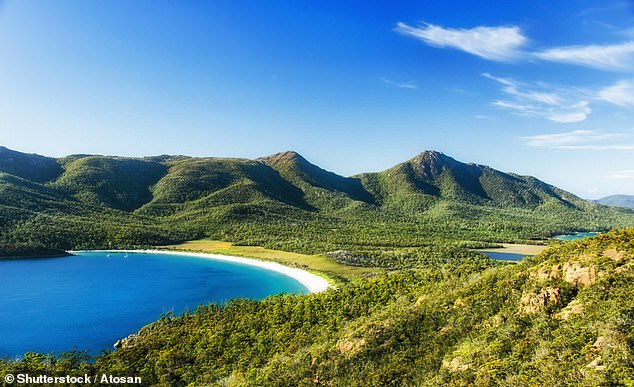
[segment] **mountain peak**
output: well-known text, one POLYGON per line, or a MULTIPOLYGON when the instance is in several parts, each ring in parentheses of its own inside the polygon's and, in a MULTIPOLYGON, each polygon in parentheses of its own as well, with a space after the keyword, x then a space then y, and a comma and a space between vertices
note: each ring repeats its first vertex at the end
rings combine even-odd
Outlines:
POLYGON ((306 164, 310 164, 305 158, 298 153, 294 151, 283 151, 267 156, 256 159, 270 166, 280 165, 306 164))
POLYGON ((433 164, 431 165, 442 163, 442 164, 451 163, 457 163, 457 161, 451 157, 446 155, 442 152, 431 150, 427 150, 422 152, 413 158, 412 160, 414 163, 423 165, 426 164, 433 164))
POLYGON ((300 154, 296 152, 291 150, 292 151, 285 151, 279 152, 269 156, 267 156, 271 158, 286 159, 296 159, 300 158, 303 159, 303 158, 300 154))
POLYGON ((295 151, 285 151, 257 159, 261 162, 276 170, 283 176, 293 182, 332 191, 336 191, 344 193, 352 199, 369 203, 374 203, 374 198, 367 192, 358 179, 344 177, 323 169, 311 163, 295 151))
POLYGON ((430 150, 422 152, 408 162, 414 170, 420 174, 429 178, 433 176, 439 176, 443 170, 460 168, 466 166, 466 165, 441 152, 430 150))

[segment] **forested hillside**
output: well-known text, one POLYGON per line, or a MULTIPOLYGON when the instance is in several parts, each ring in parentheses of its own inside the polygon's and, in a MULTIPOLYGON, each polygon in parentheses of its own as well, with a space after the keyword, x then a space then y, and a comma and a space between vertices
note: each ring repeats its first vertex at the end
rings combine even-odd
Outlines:
POLYGON ((504 173, 485 166, 461 163, 439 152, 428 151, 383 172, 344 177, 317 167, 295 152, 285 152, 255 160, 177 156, 130 158, 109 156, 77 155, 56 159, 0 148, 0 243, 6 245, 34 245, 60 249, 132 247, 165 244, 204 237, 308 253, 322 253, 341 249, 366 251, 399 248, 418 248, 441 244, 462 247, 479 247, 498 242, 528 241, 574 230, 604 230, 634 225, 634 211, 608 207, 584 200, 535 178, 504 173))
POLYGON ((166 316, 132 336, 115 352, 101 356, 91 365, 78 352, 55 357, 30 354, 20 361, 6 361, 0 365, 0 371, 33 374, 100 373, 141 376, 145 384, 168 385, 502 385, 508 386, 529 385, 630 385, 634 382, 633 331, 634 315, 634 229, 613 232, 593 238, 562 244, 518 264, 496 265, 484 258, 462 259, 353 281, 335 290, 305 296, 283 295, 270 297, 262 301, 235 300, 222 307, 211 305, 181 317, 166 316))

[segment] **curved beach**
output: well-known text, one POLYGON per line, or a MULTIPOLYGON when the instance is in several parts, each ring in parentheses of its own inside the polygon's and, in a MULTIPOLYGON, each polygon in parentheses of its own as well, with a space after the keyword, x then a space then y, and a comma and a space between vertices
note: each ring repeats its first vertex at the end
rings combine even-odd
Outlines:
MULTIPOLYGON (((316 293, 324 291, 332 286, 327 280, 319 276, 297 268, 292 268, 275 262, 256 260, 258 259, 207 253, 189 252, 185 252, 165 250, 89 250, 93 251, 139 253, 157 253, 174 255, 189 256, 243 264, 262 268, 268 270, 274 271, 283 274, 296 280, 302 284, 311 293, 316 293)), ((77 250, 78 252, 84 250, 77 250)))

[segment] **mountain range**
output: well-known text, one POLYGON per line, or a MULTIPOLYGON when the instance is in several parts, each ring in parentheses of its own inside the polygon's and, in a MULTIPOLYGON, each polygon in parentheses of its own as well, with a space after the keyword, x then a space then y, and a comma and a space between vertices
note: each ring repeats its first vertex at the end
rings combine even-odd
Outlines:
POLYGON ((437 151, 427 151, 382 172, 343 177, 312 164, 296 152, 283 152, 253 160, 236 158, 203 158, 167 155, 138 158, 90 155, 74 155, 58 158, 23 153, 0 147, 0 229, 3 243, 24 243, 64 248, 154 245, 208 236, 248 244, 272 245, 293 250, 322 252, 342 244, 386 246, 419 246, 442 241, 471 244, 537 239, 572 230, 601 230, 634 225, 634 212, 587 201, 533 177, 501 172, 487 166, 463 163, 437 151))
POLYGON ((612 195, 596 200, 596 202, 606 205, 611 206, 630 208, 634 209, 634 195, 612 195))

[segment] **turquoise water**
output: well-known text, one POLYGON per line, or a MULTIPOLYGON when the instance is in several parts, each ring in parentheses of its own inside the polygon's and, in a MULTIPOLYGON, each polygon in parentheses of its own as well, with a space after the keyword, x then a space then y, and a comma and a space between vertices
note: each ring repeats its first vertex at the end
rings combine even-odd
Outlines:
POLYGON ((597 232, 578 232, 574 234, 561 235, 555 236, 554 239, 557 239, 567 241, 579 239, 587 237, 590 237, 595 236, 600 234, 597 232))
POLYGON ((530 255, 524 254, 509 253, 501 252, 493 252, 483 251, 483 253, 496 260, 515 261, 520 261, 525 257, 530 255))
POLYGON ((160 318, 162 313, 173 311, 177 314, 211 302, 222 303, 237 297, 256 299, 279 293, 307 293, 307 289, 294 279, 279 273, 252 266, 202 258, 155 253, 127 253, 81 252, 75 256, 56 258, 0 261, 0 356, 20 356, 28 351, 45 353, 66 351, 74 349, 89 350, 96 354, 105 349, 112 349, 115 341, 137 331, 143 326, 160 318))

